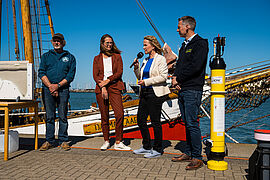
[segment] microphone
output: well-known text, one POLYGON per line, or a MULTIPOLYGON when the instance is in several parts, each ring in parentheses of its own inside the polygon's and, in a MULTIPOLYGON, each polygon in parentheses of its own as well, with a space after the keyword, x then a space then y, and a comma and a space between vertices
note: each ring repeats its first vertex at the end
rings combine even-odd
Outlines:
MULTIPOLYGON (((145 55, 141 52, 140 51, 137 55, 137 59, 136 57, 137 60, 143 57, 145 55)), ((134 61, 130 67, 131 69, 132 67, 136 62, 137 64, 136 60, 135 63, 134 61)))

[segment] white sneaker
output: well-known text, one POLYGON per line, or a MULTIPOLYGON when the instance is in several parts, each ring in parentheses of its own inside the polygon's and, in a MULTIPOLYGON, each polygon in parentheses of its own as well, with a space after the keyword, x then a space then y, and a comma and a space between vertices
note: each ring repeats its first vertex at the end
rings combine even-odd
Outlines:
POLYGON ((118 144, 115 143, 114 145, 114 149, 117 150, 131 150, 131 148, 125 145, 121 142, 118 144))
POLYGON ((146 158, 150 158, 161 157, 159 156, 163 155, 155 150, 152 150, 151 153, 145 154, 144 157, 146 158))
POLYGON ((147 154, 152 152, 152 150, 147 150, 142 147, 139 149, 137 149, 132 152, 135 154, 147 154))
POLYGON ((110 143, 107 141, 105 141, 103 145, 102 145, 100 149, 102 150, 100 151, 105 151, 106 150, 110 147, 110 143))

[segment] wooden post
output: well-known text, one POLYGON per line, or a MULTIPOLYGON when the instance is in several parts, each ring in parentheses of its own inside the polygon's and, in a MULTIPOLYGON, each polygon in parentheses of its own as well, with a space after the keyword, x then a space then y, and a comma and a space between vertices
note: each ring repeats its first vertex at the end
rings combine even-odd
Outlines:
POLYGON ((7 161, 8 159, 8 154, 9 152, 8 153, 9 146, 8 148, 9 144, 9 108, 7 107, 5 107, 5 115, 4 130, 5 128, 4 137, 4 161, 7 161))
POLYGON ((34 65, 33 50, 32 38, 31 25, 31 20, 30 9, 29 0, 21 0, 21 9, 22 17, 23 33, 25 56, 25 60, 29 61, 29 63, 33 63, 34 65))
POLYGON ((38 148, 38 119, 39 121, 38 116, 38 104, 35 100, 34 102, 34 106, 35 112, 34 118, 35 124, 35 150, 39 149, 38 148))

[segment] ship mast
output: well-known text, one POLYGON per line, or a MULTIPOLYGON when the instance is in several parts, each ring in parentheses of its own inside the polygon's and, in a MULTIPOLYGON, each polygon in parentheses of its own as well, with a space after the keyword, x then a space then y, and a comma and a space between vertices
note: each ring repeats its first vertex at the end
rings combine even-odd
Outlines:
POLYGON ((15 40, 15 52, 17 61, 19 61, 19 45, 18 41, 17 26, 16 15, 15 0, 12 0, 12 4, 13 16, 14 32, 15 40))
POLYGON ((22 16, 23 34, 24 44, 25 60, 29 61, 29 63, 33 63, 34 65, 33 51, 32 38, 31 25, 31 21, 30 17, 31 17, 30 13, 30 9, 29 0, 21 0, 21 12, 22 16))
POLYGON ((53 37, 54 33, 54 31, 52 19, 50 11, 49 4, 48 0, 45 0, 45 3, 48 17, 49 23, 50 28, 52 37, 53 37))

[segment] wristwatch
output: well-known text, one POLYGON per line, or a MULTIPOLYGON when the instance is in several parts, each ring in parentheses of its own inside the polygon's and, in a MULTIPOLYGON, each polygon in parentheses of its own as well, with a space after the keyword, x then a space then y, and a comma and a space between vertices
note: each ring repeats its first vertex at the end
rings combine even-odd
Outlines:
POLYGON ((59 82, 58 84, 58 88, 62 87, 61 86, 59 82))

